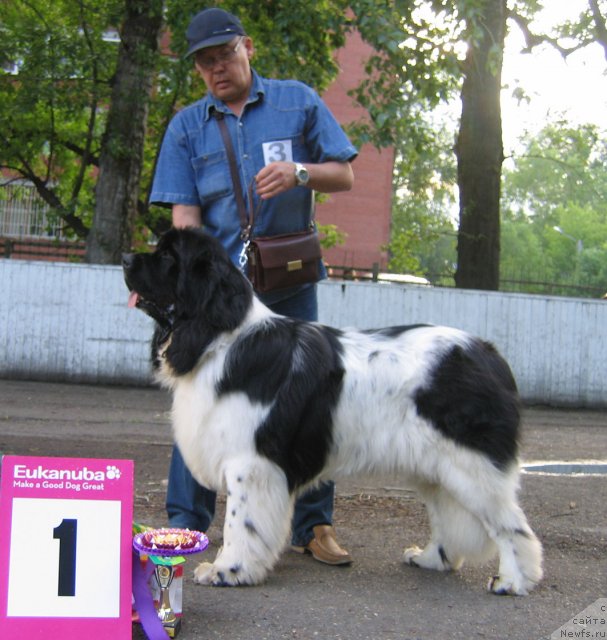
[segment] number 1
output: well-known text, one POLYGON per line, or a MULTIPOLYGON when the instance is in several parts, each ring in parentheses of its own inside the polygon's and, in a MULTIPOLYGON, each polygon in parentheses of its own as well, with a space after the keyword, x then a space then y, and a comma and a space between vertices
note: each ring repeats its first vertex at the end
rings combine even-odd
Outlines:
POLYGON ((76 560, 77 532, 77 519, 63 519, 60 525, 53 530, 53 538, 60 540, 59 563, 58 586, 58 596, 75 596, 76 560))

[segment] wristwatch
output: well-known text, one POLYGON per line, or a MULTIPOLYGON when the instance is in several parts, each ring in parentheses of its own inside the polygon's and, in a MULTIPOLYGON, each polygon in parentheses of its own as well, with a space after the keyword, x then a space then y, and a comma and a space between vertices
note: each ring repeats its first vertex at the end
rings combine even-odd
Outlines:
POLYGON ((300 163, 295 163, 295 174, 296 184, 299 186, 304 186, 308 183, 310 178, 308 170, 300 163))

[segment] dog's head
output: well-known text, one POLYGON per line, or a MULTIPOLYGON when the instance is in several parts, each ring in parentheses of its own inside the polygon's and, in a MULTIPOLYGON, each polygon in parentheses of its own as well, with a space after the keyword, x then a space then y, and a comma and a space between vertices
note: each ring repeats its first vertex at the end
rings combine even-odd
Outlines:
POLYGON ((234 265, 219 242, 200 230, 189 228, 185 229, 172 229, 162 236, 153 253, 123 254, 123 268, 125 281, 130 291, 129 304, 144 311, 156 321, 157 327, 152 345, 154 365, 158 367, 160 350, 175 375, 182 375, 192 370, 207 347, 221 332, 232 331, 241 324, 251 304, 253 294, 250 284, 234 265))

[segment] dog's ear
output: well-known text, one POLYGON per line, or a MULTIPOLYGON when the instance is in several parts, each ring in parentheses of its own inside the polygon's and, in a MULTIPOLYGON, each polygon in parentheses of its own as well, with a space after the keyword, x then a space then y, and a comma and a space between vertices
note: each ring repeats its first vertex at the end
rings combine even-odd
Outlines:
POLYGON ((221 333, 234 330, 242 323, 252 301, 252 288, 246 279, 233 264, 222 246, 214 239, 200 232, 191 231, 180 245, 180 264, 174 329, 167 355, 170 364, 177 374, 183 374, 192 370, 206 349, 221 333))
POLYGON ((230 331, 238 327, 243 321, 245 316, 251 305, 253 295, 250 283, 228 258, 226 253, 222 259, 213 258, 206 273, 202 276, 208 284, 207 292, 208 296, 201 310, 208 323, 222 331, 230 331))

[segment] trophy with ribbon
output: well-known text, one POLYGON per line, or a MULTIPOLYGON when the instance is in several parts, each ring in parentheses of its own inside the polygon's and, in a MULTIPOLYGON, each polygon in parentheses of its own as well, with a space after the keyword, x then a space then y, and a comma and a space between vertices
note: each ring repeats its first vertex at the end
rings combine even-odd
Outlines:
POLYGON ((207 536, 203 533, 186 529, 164 528, 143 531, 135 535, 133 541, 134 554, 133 575, 133 591, 136 605, 143 628, 150 640, 160 640, 168 636, 172 638, 176 637, 181 627, 181 618, 177 616, 173 608, 170 596, 170 588, 175 576, 176 567, 185 562, 185 556, 205 551, 209 543, 207 536), (146 554, 151 565, 159 593, 156 605, 152 600, 147 581, 152 569, 149 569, 147 574, 141 567, 139 554, 146 554))

